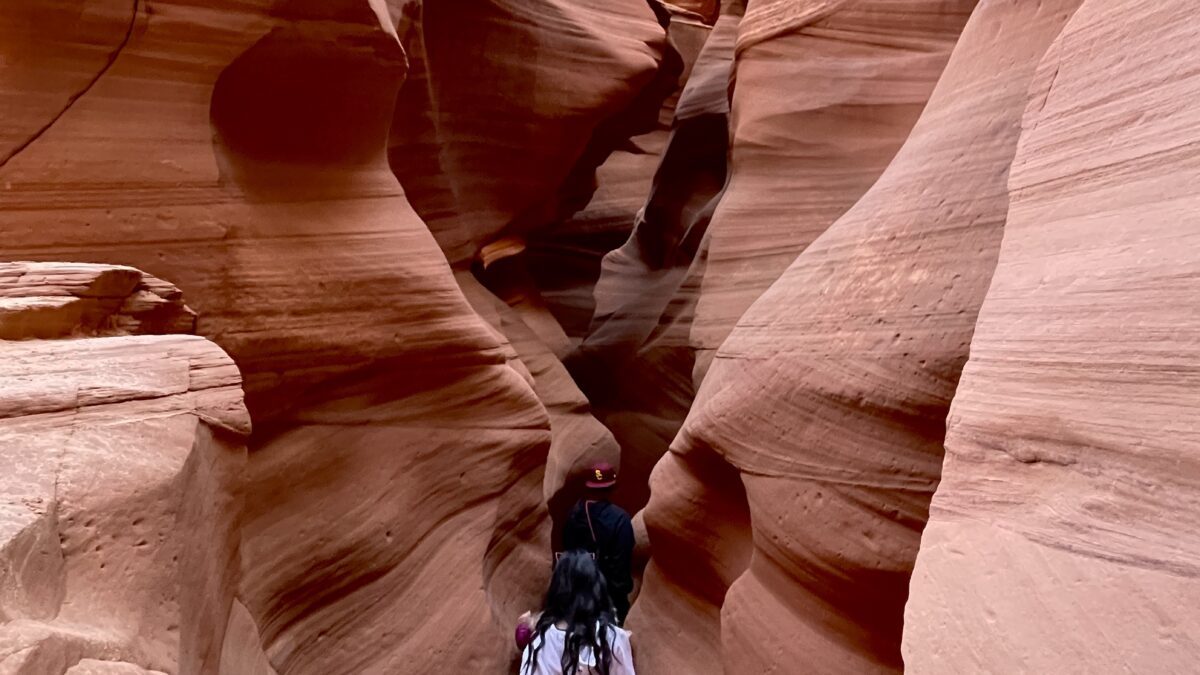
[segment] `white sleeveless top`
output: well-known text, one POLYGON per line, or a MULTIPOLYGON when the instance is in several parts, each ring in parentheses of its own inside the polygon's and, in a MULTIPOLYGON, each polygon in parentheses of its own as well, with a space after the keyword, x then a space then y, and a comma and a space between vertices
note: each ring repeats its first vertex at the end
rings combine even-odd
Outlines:
MULTIPOLYGON (((524 650, 521 661, 520 675, 563 675, 561 661, 565 643, 565 631, 552 624, 545 633, 545 644, 538 653, 535 667, 530 671, 528 663, 535 647, 541 643, 542 637, 536 636, 524 650)), ((612 656, 609 675, 635 675, 631 647, 629 637, 630 633, 618 627, 608 627, 612 656)), ((596 659, 591 649, 585 647, 580 652, 578 675, 595 675, 598 671, 593 668, 596 664, 596 659)))

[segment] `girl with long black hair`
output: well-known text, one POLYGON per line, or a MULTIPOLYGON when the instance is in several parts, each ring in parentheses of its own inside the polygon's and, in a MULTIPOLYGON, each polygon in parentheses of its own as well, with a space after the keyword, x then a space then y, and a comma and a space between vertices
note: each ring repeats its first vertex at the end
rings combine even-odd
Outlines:
POLYGON ((629 633, 616 625, 614 608, 604 577, 592 555, 582 550, 564 553, 557 563, 547 592, 542 612, 534 624, 532 638, 522 653, 521 675, 635 675, 629 633))

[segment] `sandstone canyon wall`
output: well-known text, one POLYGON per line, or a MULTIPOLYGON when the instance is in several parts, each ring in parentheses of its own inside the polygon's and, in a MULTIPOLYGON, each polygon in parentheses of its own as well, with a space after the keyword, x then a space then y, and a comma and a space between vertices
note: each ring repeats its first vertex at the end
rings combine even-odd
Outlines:
POLYGON ((10 139, 1 168, 0 256, 9 259, 93 261, 134 265, 180 285, 198 314, 197 331, 226 349, 244 372, 247 403, 256 425, 246 472, 246 501, 241 518, 241 580, 238 592, 277 672, 385 672, 399 662, 424 673, 447 664, 477 672, 508 662, 509 589, 530 575, 484 577, 484 562, 534 545, 509 527, 500 502, 528 472, 539 477, 550 438, 548 417, 503 338, 471 310, 427 228, 408 205, 383 156, 393 102, 404 75, 404 56, 394 34, 366 3, 58 3, 5 7, 3 118, 42 115, 10 139), (48 34, 31 43, 17 37, 30 24, 48 34), (57 70, 89 73, 88 77, 53 77, 57 70))
POLYGON ((750 1, 736 40, 737 63, 733 81, 729 184, 713 215, 704 276, 691 338, 697 348, 696 381, 701 380, 712 357, 740 317, 804 249, 872 185, 906 139, 935 85, 974 1, 886 0, 845 2, 750 1))
MULTIPOLYGON (((903 3, 850 3, 791 15, 783 3, 750 5, 737 35, 737 60, 733 78, 731 175, 710 222, 691 341, 696 350, 696 377, 703 377, 711 348, 719 344, 743 310, 782 272, 784 267, 870 185, 900 146, 933 88, 972 3, 904 6, 917 17, 910 23, 890 24, 882 20, 903 3)), ((682 442, 656 467, 646 522, 655 553, 648 571, 642 604, 631 621, 636 629, 663 625, 663 634, 696 636, 656 652, 650 666, 659 673, 686 662, 689 672, 712 672, 721 670, 719 611, 727 588, 746 568, 750 557, 749 512, 738 471, 703 444, 682 442)), ((771 399, 755 397, 742 399, 738 406, 760 406, 771 399)), ((745 437, 750 444, 761 439, 756 435, 745 437)))
POLYGON ((0 14, 0 262, 0 281, 0 673, 228 673, 233 674, 512 672, 511 622, 543 593, 558 518, 577 496, 580 471, 598 458, 621 464, 617 502, 634 512, 644 573, 629 621, 641 673, 1188 672, 1200 653, 1196 611, 1197 435, 1194 188, 1200 22, 1184 0, 688 0, 672 7, 653 0, 327 0, 54 0, 10 3, 0 14))
POLYGON ((1197 174, 1200 170, 1200 117, 1192 105, 1200 85, 1195 69, 1182 65, 1200 49, 1200 29, 1190 3, 1086 0, 1042 60, 1031 92, 1009 185, 1011 205, 994 280, 981 310, 971 353, 948 420, 945 466, 921 546, 905 623, 905 662, 913 672, 1188 672, 1194 669, 1200 638, 1197 520, 1200 506, 1200 396, 1197 382, 1200 276, 1197 174))
POLYGON ((655 123, 661 101, 674 87, 678 72, 658 67, 669 52, 664 28, 647 0, 617 0, 602 7, 574 0, 539 0, 521 3, 492 0, 472 0, 468 2, 423 4, 402 35, 413 58, 413 76, 402 90, 390 140, 391 162, 409 195, 453 265, 469 264, 485 248, 507 237, 515 247, 532 232, 556 222, 587 204, 594 188, 593 172, 619 142, 655 123))
MULTIPOLYGON (((671 16, 655 2, 623 0, 600 7, 575 0, 548 0, 534 3, 479 2, 454 5, 426 4, 402 29, 401 36, 411 57, 412 75, 400 93, 389 141, 389 160, 411 201, 432 230, 473 303, 516 345, 551 411, 552 443, 538 500, 551 505, 550 513, 560 517, 579 494, 575 484, 588 463, 604 459, 620 465, 622 455, 612 434, 590 414, 588 401, 559 361, 571 350, 571 327, 543 296, 532 268, 550 230, 576 240, 592 237, 613 221, 564 222, 597 193, 597 168, 604 164, 604 176, 624 180, 620 188, 607 181, 605 190, 595 195, 597 204, 618 213, 616 227, 626 228, 622 202, 644 189, 641 168, 652 164, 656 152, 621 153, 621 145, 634 134, 654 146, 663 101, 676 89, 683 62, 665 33, 671 16)), ((554 267, 570 269, 575 261, 552 255, 554 267)), ((581 287, 573 296, 591 292, 581 287)))
POLYGON ((242 653, 227 631, 237 632, 235 601, 240 555, 236 525, 243 505, 239 479, 247 461, 246 438, 250 430, 236 365, 213 343, 188 334, 196 319, 173 286, 129 268, 78 264, 0 263, 0 482, 0 673, 218 672, 222 662, 253 663, 257 641, 242 653))
MULTIPOLYGON (((622 214, 624 243, 604 254, 587 291, 592 300, 588 322, 582 326, 580 340, 564 361, 592 403, 599 419, 612 431, 622 448, 622 479, 615 497, 629 508, 641 508, 649 497, 648 476, 679 428, 695 394, 691 376, 693 357, 689 334, 703 263, 698 257, 713 212, 723 190, 727 175, 728 84, 732 67, 733 47, 742 7, 728 2, 694 58, 685 57, 686 82, 670 115, 670 134, 663 133, 661 152, 643 174, 633 207, 622 214)), ((670 35, 674 38, 692 36, 698 27, 674 18, 670 35)), ((578 223, 592 216, 592 205, 571 220, 578 223)))
MULTIPOLYGON (((944 420, 998 252, 1007 205, 1007 177, 1034 67, 1077 3, 982 2, 972 16, 929 103, 903 147, 873 187, 809 247, 741 319, 713 362, 670 458, 655 472, 655 497, 646 516, 655 562, 664 575, 695 580, 693 548, 710 550, 711 568, 728 588, 720 604, 721 656, 726 671, 766 672, 802 661, 823 672, 881 672, 901 669, 900 638, 909 577, 940 470, 944 420), (745 572, 730 580, 730 564, 745 559, 745 537, 731 552, 708 542, 713 528, 678 527, 678 509, 657 501, 677 488, 679 468, 695 455, 701 465, 739 473, 749 507, 734 518, 752 523, 754 549, 745 572), (690 548, 671 545, 682 530, 696 537, 690 548)), ((721 520, 725 506, 684 522, 721 520)), ((651 616, 637 619, 640 627, 661 619, 651 616)), ((689 611, 685 626, 700 621, 689 611)))

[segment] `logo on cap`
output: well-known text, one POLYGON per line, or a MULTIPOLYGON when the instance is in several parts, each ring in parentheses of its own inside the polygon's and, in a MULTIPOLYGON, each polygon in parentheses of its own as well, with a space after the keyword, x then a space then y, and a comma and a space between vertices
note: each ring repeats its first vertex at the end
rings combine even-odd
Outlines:
POLYGON ((587 478, 586 485, 589 487, 608 487, 616 483, 617 473, 613 466, 607 462, 598 462, 591 467, 591 472, 586 474, 587 478))

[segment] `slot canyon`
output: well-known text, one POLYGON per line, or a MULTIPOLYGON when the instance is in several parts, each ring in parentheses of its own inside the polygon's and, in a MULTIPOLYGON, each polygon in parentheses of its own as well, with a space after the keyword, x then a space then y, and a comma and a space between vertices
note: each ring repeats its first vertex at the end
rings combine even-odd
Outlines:
POLYGON ((598 461, 618 468, 611 500, 632 515, 634 596, 627 621, 638 673, 653 675, 1194 673, 1200 660, 1200 106, 1200 15, 1193 0, 7 0, 0 9, 0 675, 281 675, 518 673, 513 631, 521 613, 541 608, 566 517, 598 461))

